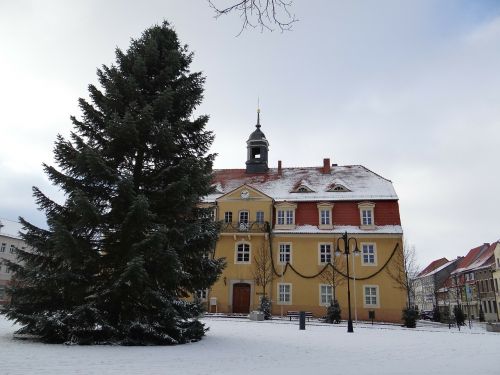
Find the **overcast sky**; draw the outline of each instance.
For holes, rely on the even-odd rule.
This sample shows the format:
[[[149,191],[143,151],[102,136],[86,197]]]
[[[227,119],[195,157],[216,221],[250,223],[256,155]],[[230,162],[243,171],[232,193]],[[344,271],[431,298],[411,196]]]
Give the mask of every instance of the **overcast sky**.
[[[87,84],[96,82],[96,67],[114,62],[114,48],[127,49],[130,39],[139,37],[143,30],[166,19],[175,27],[181,40],[196,54],[192,68],[206,75],[205,98],[198,112],[210,115],[209,127],[217,136],[212,150],[218,153],[215,168],[244,168],[247,137],[254,129],[258,96],[260,100],[262,129],[270,142],[270,166],[274,168],[281,159],[284,166],[320,166],[326,156],[339,165],[361,164],[393,181],[400,200],[400,210],[406,239],[416,247],[419,262],[422,266],[443,255],[451,259],[482,243],[500,239],[500,5],[500,1],[430,0],[296,1],[292,9],[299,20],[290,33],[249,31],[236,38],[242,23],[236,14],[215,20],[213,11],[204,0],[178,0],[136,1],[114,0],[56,1],[0,0],[0,218],[15,220],[20,215],[38,225],[44,225],[44,217],[37,209],[30,192],[34,184],[55,199],[62,196],[47,180],[42,171],[41,162],[52,163],[52,150],[57,133],[67,136],[71,128],[70,115],[80,115],[76,99],[87,96]]]

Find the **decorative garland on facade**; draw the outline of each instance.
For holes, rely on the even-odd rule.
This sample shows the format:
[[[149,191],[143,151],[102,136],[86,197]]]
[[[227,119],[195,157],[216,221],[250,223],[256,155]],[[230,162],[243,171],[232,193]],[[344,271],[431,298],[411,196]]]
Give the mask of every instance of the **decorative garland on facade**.
[[[319,276],[330,266],[334,272],[336,272],[345,278],[348,278],[346,274],[339,270],[330,262],[326,264],[319,272],[313,275],[305,275],[300,272],[293,267],[293,265],[287,262],[281,274],[276,271],[273,254],[272,247],[272,243],[271,232],[269,231],[270,240],[269,241],[269,245],[270,255],[273,272],[277,277],[281,277],[285,275],[289,267],[295,274],[305,279],[311,279],[315,278]],[[349,276],[349,280],[367,280],[372,278],[379,274],[382,270],[386,268],[388,264],[393,257],[399,247],[399,241],[395,246],[390,256],[381,268],[372,274],[368,276],[362,277],[357,277]]]

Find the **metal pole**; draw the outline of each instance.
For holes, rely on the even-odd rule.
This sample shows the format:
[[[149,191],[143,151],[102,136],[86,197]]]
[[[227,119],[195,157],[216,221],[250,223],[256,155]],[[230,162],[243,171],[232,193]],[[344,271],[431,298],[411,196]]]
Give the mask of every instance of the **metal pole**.
[[[354,253],[352,253],[353,255],[352,261],[353,277],[354,295],[354,310],[355,321],[357,324],[357,303],[356,284],[355,263],[355,260]]]
[[[469,328],[471,329],[471,326],[470,309],[468,296],[469,292],[469,288],[467,287],[471,287],[467,284],[465,284],[465,290],[466,302],[468,317]]]
[[[281,284],[283,284],[283,275],[284,277],[283,270],[283,263],[281,263]],[[283,318],[283,301],[279,301],[281,302],[280,308],[281,318]],[[281,294],[279,288],[278,289],[278,300],[280,300]]]
[[[350,286],[349,265],[349,253],[348,240],[347,233],[346,231],[344,235],[345,249],[345,253],[347,262],[346,266],[347,270],[348,298],[348,328],[347,332],[353,333],[353,325],[351,313],[351,309],[350,290]]]

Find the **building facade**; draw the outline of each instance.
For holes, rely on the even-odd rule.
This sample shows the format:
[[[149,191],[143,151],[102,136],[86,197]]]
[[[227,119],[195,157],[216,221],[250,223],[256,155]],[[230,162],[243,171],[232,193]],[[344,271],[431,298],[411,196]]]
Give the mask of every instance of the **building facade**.
[[[493,243],[494,249],[494,266],[492,267],[493,271],[492,275],[493,279],[495,294],[495,301],[497,312],[497,320],[500,321],[500,264],[500,240]]]
[[[498,306],[496,300],[496,290],[493,276],[495,264],[494,251],[497,245],[496,243],[492,244],[486,243],[470,250],[465,257],[461,257],[457,262],[456,269],[451,272],[450,275],[438,293],[438,303],[441,311],[447,316],[453,317],[453,310],[455,306],[460,305],[467,318],[474,319],[479,319],[483,315],[485,321],[498,321]]]
[[[25,243],[20,237],[19,233],[22,228],[20,224],[16,222],[4,219],[0,219],[0,308],[8,302],[6,291],[6,288],[11,278],[11,272],[7,266],[1,260],[6,259],[13,261],[15,260],[15,248],[25,249],[26,247]]]
[[[437,295],[437,291],[443,286],[444,282],[449,276],[456,266],[457,260],[448,261],[446,258],[441,258],[432,262],[423,270],[418,274],[414,281],[415,297],[415,303],[418,307],[420,311],[425,311],[427,312],[432,311],[437,304],[438,299]]]
[[[259,308],[261,296],[265,295],[272,300],[272,314],[284,315],[289,311],[306,310],[319,317],[326,315],[326,308],[332,299],[337,299],[341,306],[343,318],[347,318],[347,282],[346,255],[334,256],[338,245],[344,252],[343,233],[349,236],[349,265],[352,313],[355,319],[366,320],[374,313],[375,320],[399,322],[406,303],[406,291],[391,275],[403,273],[401,259],[403,233],[400,220],[398,201],[392,182],[360,165],[337,166],[325,158],[321,167],[284,168],[280,160],[276,168],[268,168],[269,143],[260,128],[259,114],[256,128],[247,141],[246,169],[215,170],[213,193],[204,199],[203,206],[213,208],[215,218],[223,224],[214,254],[216,258],[224,257],[228,264],[221,277],[209,291],[200,291],[199,297],[206,299],[210,311],[245,314]]]

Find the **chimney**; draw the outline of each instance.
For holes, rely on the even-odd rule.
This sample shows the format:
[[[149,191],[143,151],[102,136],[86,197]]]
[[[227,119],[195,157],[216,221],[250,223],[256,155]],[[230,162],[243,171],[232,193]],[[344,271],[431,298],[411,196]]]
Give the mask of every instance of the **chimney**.
[[[329,174],[331,170],[330,161],[330,159],[328,158],[324,158],[323,163],[323,168],[322,173],[325,174]]]
[[[280,160],[278,160],[278,175],[281,175],[282,173],[282,161]]]

